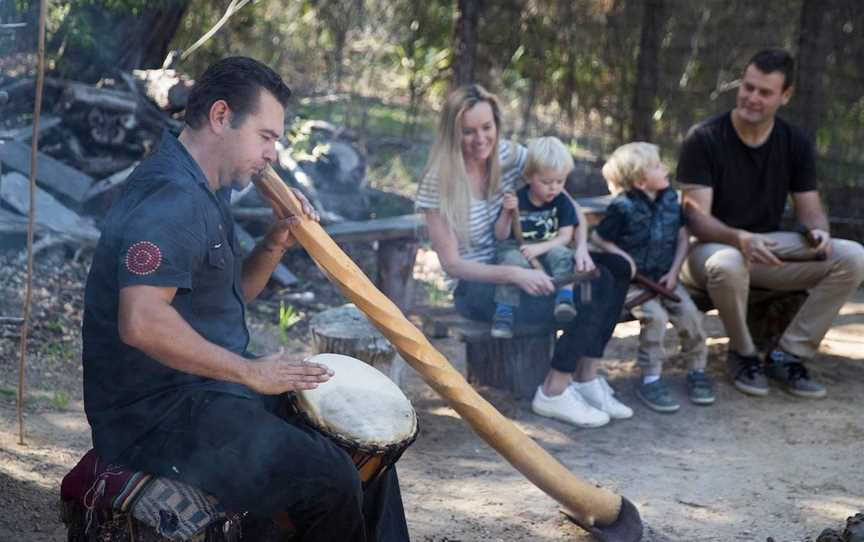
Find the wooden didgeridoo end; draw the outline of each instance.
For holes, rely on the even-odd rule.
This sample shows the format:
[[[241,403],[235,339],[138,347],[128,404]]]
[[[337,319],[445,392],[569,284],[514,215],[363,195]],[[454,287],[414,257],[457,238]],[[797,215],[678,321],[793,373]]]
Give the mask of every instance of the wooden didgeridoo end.
[[[626,500],[605,488],[597,487],[578,478],[480,396],[451,365],[444,356],[433,347],[422,333],[406,319],[396,305],[379,291],[348,256],[336,245],[319,224],[301,216],[298,201],[275,172],[269,168],[264,176],[255,179],[256,188],[272,203],[277,216],[297,215],[301,221],[291,229],[293,234],[328,277],[368,318],[433,389],[440,394],[474,431],[535,485],[564,506],[579,525],[587,530],[596,529],[595,536],[606,536],[600,540],[612,542],[638,542],[641,538],[641,522],[628,507]],[[638,537],[627,536],[637,531],[619,529],[622,524],[631,525],[635,519],[640,527]]]
[[[578,519],[566,511],[562,509],[562,513],[572,521],[594,536],[600,542],[617,542],[630,541],[637,542],[642,539],[643,531],[643,524],[637,508],[627,499],[622,496],[622,504],[617,518],[613,523],[605,526],[600,526],[596,524],[592,526],[588,526],[582,525]]]

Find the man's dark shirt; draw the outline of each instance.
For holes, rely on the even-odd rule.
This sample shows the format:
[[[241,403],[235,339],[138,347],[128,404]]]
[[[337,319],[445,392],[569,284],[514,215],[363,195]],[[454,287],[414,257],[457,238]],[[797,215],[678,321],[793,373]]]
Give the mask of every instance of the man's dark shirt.
[[[561,227],[578,225],[578,216],[573,205],[564,193],[560,194],[550,202],[539,206],[534,205],[530,200],[528,194],[530,187],[524,186],[516,192],[523,238],[526,243],[535,243],[549,240],[557,236]]]
[[[102,235],[93,260],[86,286],[83,331],[84,392],[85,410],[92,429],[94,446],[105,461],[112,461],[152,429],[193,390],[210,389],[251,397],[252,391],[242,385],[209,379],[174,370],[121,341],[118,332],[119,291],[124,287],[136,285],[178,288],[171,305],[191,327],[207,340],[239,354],[244,354],[249,341],[241,284],[241,264],[231,215],[228,206],[230,190],[211,191],[199,166],[175,137],[166,134],[156,151],[132,173],[123,192],[101,225]]]
[[[656,281],[670,270],[674,260],[680,228],[686,224],[681,209],[676,191],[670,187],[658,193],[653,202],[643,191],[636,189],[617,195],[610,203],[602,220],[595,229],[603,239],[614,243],[633,258],[639,272]]]
[[[713,187],[712,215],[731,227],[759,233],[778,230],[789,192],[803,192],[816,190],[814,150],[812,144],[800,130],[776,116],[769,138],[759,147],[749,147],[741,141],[731,121],[731,113],[727,112],[709,119],[693,127],[683,142],[676,174],[678,182]]]

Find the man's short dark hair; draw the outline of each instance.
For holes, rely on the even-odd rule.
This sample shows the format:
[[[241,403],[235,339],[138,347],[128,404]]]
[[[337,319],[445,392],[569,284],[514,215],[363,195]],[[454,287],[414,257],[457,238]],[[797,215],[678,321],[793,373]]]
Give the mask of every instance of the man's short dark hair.
[[[185,123],[196,130],[205,124],[213,104],[219,100],[225,100],[232,112],[231,127],[239,127],[248,114],[255,113],[261,89],[268,90],[283,107],[287,106],[291,91],[279,75],[261,62],[247,57],[229,57],[212,64],[195,82],[188,99],[185,114]]]
[[[765,49],[755,54],[748,63],[747,66],[753,65],[762,72],[766,74],[777,72],[782,73],[784,77],[783,90],[787,90],[794,82],[795,70],[795,60],[788,51],[781,49]]]

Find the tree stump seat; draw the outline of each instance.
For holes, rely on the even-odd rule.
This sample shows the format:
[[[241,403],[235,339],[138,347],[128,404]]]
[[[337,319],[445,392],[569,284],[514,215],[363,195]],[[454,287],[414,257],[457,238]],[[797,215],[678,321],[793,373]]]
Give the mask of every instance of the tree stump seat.
[[[404,361],[397,357],[393,346],[368,320],[364,314],[354,305],[350,303],[320,312],[311,318],[309,326],[313,350],[317,353],[343,354],[364,361],[390,377],[398,386]]]
[[[747,318],[747,324],[757,349],[761,352],[768,352],[774,349],[783,333],[807,298],[807,291],[782,291],[751,288],[748,301]],[[703,290],[687,288],[699,310],[706,312],[715,308],[707,292]]]
[[[517,399],[530,399],[549,370],[557,330],[548,326],[530,325],[518,325],[514,327],[514,337],[510,339],[499,339],[491,336],[491,323],[465,319],[451,308],[437,308],[421,314],[424,334],[437,339],[451,334],[465,344],[465,352],[467,379],[471,384],[487,386],[510,392]]]

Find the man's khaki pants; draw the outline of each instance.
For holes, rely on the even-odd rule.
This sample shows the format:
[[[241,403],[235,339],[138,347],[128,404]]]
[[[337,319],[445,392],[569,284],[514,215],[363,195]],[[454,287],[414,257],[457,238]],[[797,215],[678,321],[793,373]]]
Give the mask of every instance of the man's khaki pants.
[[[667,329],[667,324],[671,322],[678,333],[680,341],[681,355],[690,370],[702,371],[706,368],[707,352],[706,339],[702,324],[703,314],[696,306],[683,286],[679,282],[674,291],[681,299],[680,303],[658,296],[634,307],[630,312],[640,321],[640,332],[637,362],[642,371],[643,376],[659,376],[667,356],[663,346],[663,342]],[[643,293],[644,289],[640,286],[631,286],[626,298],[632,299]]]
[[[730,340],[729,348],[743,355],[756,355],[756,349],[746,323],[749,288],[785,291],[807,290],[809,296],[780,339],[779,347],[786,352],[804,358],[813,358],[820,343],[842,306],[864,279],[864,249],[859,243],[833,238],[831,254],[826,261],[788,262],[778,267],[753,263],[748,266],[741,252],[733,246],[716,243],[699,243],[693,247],[682,271],[682,280],[689,286],[707,291],[720,316]],[[800,234],[789,232],[775,232],[762,235],[778,243],[770,249],[780,258],[811,258],[815,250],[807,245]]]

